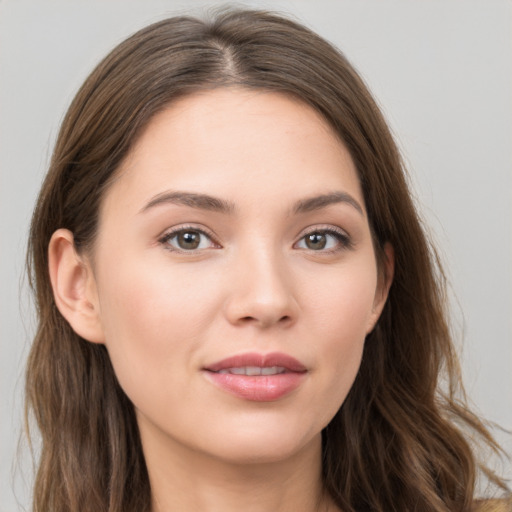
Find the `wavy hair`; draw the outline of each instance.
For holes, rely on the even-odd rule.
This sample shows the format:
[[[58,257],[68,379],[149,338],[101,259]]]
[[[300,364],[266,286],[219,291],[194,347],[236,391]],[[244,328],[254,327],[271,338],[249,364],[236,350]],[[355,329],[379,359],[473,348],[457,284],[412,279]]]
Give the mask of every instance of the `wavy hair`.
[[[374,98],[343,54],[313,32],[294,21],[269,12],[246,10],[223,10],[208,21],[185,16],[166,19],[141,30],[116,47],[89,76],[77,94],[63,121],[50,164],[32,219],[27,260],[39,321],[26,372],[27,418],[34,416],[43,440],[34,490],[33,512],[148,512],[150,504],[150,486],[132,404],[119,386],[105,348],[80,338],[59,313],[54,301],[48,270],[48,245],[53,232],[61,227],[72,231],[77,251],[90,251],[95,240],[100,202],[119,166],[153,116],[181,96],[208,89],[233,86],[281,92],[298,98],[316,110],[327,120],[349,150],[358,171],[379,266],[383,273],[384,244],[388,242],[395,248],[395,276],[384,311],[374,331],[367,336],[360,370],[345,402],[322,434],[323,480],[325,489],[344,512],[369,511],[471,511],[478,463],[465,431],[496,450],[497,446],[485,426],[465,405],[459,370],[448,324],[445,275],[413,204],[400,154]],[[492,480],[502,486],[503,482],[488,472]],[[441,392],[440,379],[447,384]]]

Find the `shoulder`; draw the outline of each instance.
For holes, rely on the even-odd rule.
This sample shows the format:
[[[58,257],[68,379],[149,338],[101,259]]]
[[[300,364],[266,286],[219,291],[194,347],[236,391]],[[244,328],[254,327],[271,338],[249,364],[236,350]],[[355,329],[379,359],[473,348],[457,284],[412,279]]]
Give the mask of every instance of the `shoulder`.
[[[512,497],[507,499],[501,499],[479,500],[475,504],[474,512],[512,512]]]

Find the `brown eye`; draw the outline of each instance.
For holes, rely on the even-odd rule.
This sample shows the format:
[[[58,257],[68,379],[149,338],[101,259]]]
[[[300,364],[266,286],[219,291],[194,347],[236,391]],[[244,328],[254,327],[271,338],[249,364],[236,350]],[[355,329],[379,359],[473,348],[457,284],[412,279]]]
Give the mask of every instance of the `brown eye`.
[[[330,253],[352,248],[352,242],[348,234],[339,228],[333,228],[321,229],[307,233],[293,246],[296,248],[319,252]]]
[[[200,230],[192,229],[181,229],[168,234],[160,242],[167,245],[169,249],[181,251],[193,251],[216,247],[216,245],[208,235]]]
[[[201,237],[200,233],[191,231],[187,231],[179,233],[176,237],[176,242],[180,249],[189,250],[197,249],[199,246],[201,241]]]
[[[315,250],[321,250],[325,248],[327,244],[327,239],[326,234],[320,233],[312,233],[305,236],[305,243],[308,249]]]

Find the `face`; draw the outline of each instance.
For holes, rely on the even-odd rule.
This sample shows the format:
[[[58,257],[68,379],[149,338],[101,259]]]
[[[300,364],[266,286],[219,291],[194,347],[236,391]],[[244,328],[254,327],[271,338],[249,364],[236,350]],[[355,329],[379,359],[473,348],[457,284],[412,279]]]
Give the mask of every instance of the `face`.
[[[342,404],[358,371],[366,334],[374,327],[387,293],[379,285],[375,256],[360,184],[351,157],[323,119],[308,106],[278,93],[222,89],[182,98],[152,120],[119,170],[118,177],[104,197],[94,255],[95,300],[104,341],[121,385],[135,407],[143,441],[231,461],[270,461],[287,457],[320,439],[320,433]]]

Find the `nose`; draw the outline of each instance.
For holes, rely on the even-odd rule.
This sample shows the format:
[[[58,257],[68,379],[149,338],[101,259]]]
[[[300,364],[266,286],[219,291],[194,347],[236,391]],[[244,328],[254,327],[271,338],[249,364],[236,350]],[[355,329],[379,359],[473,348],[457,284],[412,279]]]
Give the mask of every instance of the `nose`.
[[[278,325],[283,327],[292,325],[297,319],[299,307],[295,297],[292,279],[284,257],[269,251],[259,251],[250,255],[241,256],[230,273],[230,293],[225,305],[225,314],[229,322],[234,325],[253,325],[260,328],[267,328]]]

